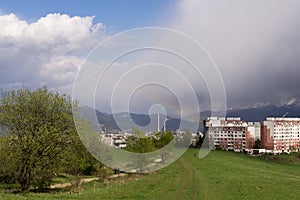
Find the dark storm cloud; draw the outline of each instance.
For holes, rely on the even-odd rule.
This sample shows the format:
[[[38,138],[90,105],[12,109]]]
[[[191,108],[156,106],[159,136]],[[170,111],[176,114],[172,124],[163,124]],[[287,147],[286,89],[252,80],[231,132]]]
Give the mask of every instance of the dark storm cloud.
[[[300,1],[294,0],[281,1],[279,0],[266,0],[262,1],[258,0],[247,1],[233,0],[224,1],[212,0],[192,0],[190,1],[180,1],[178,6],[180,14],[175,25],[176,28],[190,35],[196,39],[209,50],[208,51],[219,67],[224,80],[227,96],[229,106],[251,106],[257,103],[267,103],[278,104],[288,99],[293,98],[300,99],[300,94],[299,90],[300,82]]]

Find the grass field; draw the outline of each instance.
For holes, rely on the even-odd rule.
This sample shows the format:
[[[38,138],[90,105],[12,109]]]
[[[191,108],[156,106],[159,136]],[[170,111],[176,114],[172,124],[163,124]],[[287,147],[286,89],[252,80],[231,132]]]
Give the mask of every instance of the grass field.
[[[19,194],[13,194],[2,191],[0,194],[0,199],[100,199],[248,199],[300,199],[300,191],[298,187],[300,186],[300,162],[290,163],[286,164],[275,161],[271,161],[232,152],[217,151],[213,151],[202,160],[193,156],[199,152],[195,149],[189,149],[179,160],[167,167],[153,174],[146,175],[136,180],[132,180],[124,183],[117,182],[107,185],[97,182],[92,182],[85,184],[83,189],[77,194],[69,194],[66,192],[54,194],[37,193]]]

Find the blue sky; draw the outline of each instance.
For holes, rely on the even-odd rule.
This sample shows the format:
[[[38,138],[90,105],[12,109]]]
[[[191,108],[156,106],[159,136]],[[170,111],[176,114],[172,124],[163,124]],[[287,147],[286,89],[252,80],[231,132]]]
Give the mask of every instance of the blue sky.
[[[95,15],[94,23],[100,22],[112,27],[115,31],[120,31],[132,28],[147,26],[154,26],[161,25],[162,21],[167,18],[172,18],[173,8],[176,2],[175,0],[151,0],[147,1],[135,0],[87,0],[83,1],[71,0],[28,0],[24,1],[14,0],[9,0],[0,2],[0,9],[3,14],[15,13],[20,18],[30,22],[36,21],[37,19],[50,13],[56,13],[67,14],[71,16],[90,16]]]

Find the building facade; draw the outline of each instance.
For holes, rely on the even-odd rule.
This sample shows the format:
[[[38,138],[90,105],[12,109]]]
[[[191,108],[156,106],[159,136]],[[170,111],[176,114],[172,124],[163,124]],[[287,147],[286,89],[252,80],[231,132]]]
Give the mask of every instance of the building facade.
[[[228,118],[223,118],[211,117],[204,121],[204,131],[209,137],[209,145],[210,149],[214,149],[231,150],[239,152],[252,148],[254,144],[255,132],[254,128],[252,132],[248,130],[248,124],[244,121],[242,121],[240,117]]]
[[[298,152],[300,148],[300,118],[271,118],[271,117],[266,119],[266,120],[261,122],[261,146],[267,150],[273,151],[275,153],[281,153]]]
[[[248,130],[254,138],[255,142],[257,140],[261,140],[261,129],[260,122],[248,122]]]

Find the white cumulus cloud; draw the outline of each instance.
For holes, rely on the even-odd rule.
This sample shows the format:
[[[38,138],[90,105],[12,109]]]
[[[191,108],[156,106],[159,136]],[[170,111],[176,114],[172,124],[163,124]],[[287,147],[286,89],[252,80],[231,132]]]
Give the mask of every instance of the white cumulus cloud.
[[[24,20],[19,19],[15,14],[4,15],[0,15],[0,25],[1,29],[0,34],[0,87],[7,88],[18,86],[23,83],[30,87],[37,87],[45,85],[52,89],[69,93],[78,69],[85,55],[97,44],[106,37],[106,27],[101,23],[93,24],[94,16],[81,17],[77,16],[72,17],[65,14],[59,14],[53,13],[41,18],[31,24]]]

